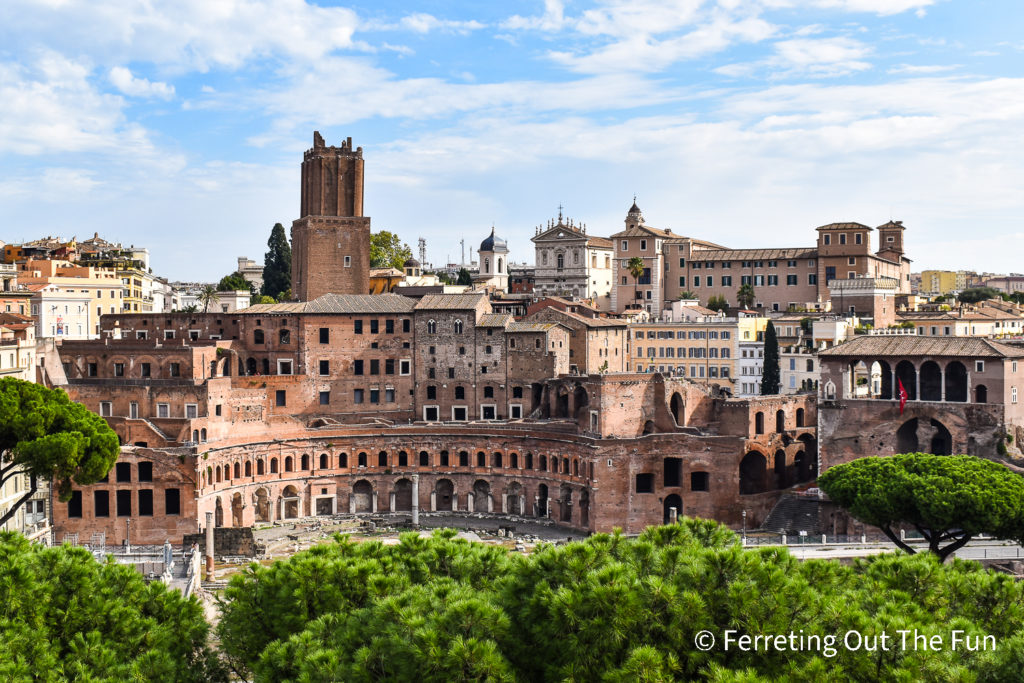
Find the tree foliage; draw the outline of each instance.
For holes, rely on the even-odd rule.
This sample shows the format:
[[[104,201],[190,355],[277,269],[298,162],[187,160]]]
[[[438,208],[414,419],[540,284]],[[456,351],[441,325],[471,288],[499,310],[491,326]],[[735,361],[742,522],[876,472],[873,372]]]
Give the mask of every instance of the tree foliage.
[[[204,619],[202,607],[195,598],[188,599],[159,582],[147,583],[136,568],[111,561],[98,563],[86,549],[68,546],[49,548],[31,544],[22,536],[9,532],[0,532],[0,641],[0,680],[92,681],[226,681],[225,672],[206,643],[209,627]]]
[[[82,485],[93,484],[105,476],[119,456],[119,444],[117,436],[104,419],[69,398],[65,392],[13,378],[2,378],[0,384],[0,485],[23,472],[29,476],[29,489],[0,518],[0,524],[6,522],[38,489],[38,480],[52,480],[61,501],[69,501],[72,491],[72,482]]]
[[[281,223],[276,223],[273,227],[267,243],[269,250],[265,253],[262,294],[281,300],[281,294],[291,289],[291,267],[292,257],[291,248],[284,228]]]
[[[724,295],[713,295],[708,299],[707,308],[714,311],[723,312],[727,311],[729,305],[727,300]]]
[[[991,287],[977,287],[964,290],[957,296],[957,300],[961,303],[975,303],[990,299],[1001,299],[1002,295],[1000,291]]]
[[[783,548],[743,549],[734,533],[711,521],[684,519],[679,524],[648,529],[636,539],[606,533],[561,546],[542,546],[527,556],[453,539],[450,532],[437,532],[431,539],[405,533],[394,547],[374,542],[355,544],[341,538],[267,567],[255,565],[232,580],[222,599],[221,642],[239,676],[260,681],[411,680],[434,681],[753,681],[998,680],[1024,657],[1024,587],[1010,578],[959,560],[944,566],[933,555],[884,555],[846,565],[826,560],[798,561]],[[906,629],[948,637],[951,624],[970,635],[995,634],[1000,646],[996,652],[916,651],[864,652],[838,647],[833,655],[811,647],[771,651],[724,650],[721,644],[704,653],[693,646],[696,634],[708,629],[720,639],[726,628],[749,634],[844,634],[851,629],[869,635]]]
[[[385,230],[371,234],[370,243],[370,266],[377,268],[394,268],[398,270],[403,270],[404,263],[412,257],[412,251],[408,244],[402,243],[398,235]]]
[[[819,486],[837,503],[862,522],[878,527],[898,546],[911,553],[915,550],[899,538],[898,524],[912,525],[927,540],[930,551],[943,561],[977,534],[984,533],[1002,539],[1024,542],[1024,478],[999,463],[967,455],[943,456],[921,453],[911,453],[884,457],[868,457],[832,467],[819,478]]]
[[[780,357],[777,334],[773,322],[769,319],[764,334],[764,358],[761,388],[761,395],[771,395],[778,394],[781,388]]]
[[[472,286],[472,278],[470,272],[465,268],[461,268],[458,273],[456,284],[466,286]]]
[[[756,298],[755,290],[752,284],[747,283],[740,286],[737,291],[737,303],[740,308],[749,309],[753,309]]]
[[[210,305],[218,300],[217,289],[211,283],[203,286],[198,296],[198,301],[203,307],[203,312],[207,313]]]
[[[635,256],[630,258],[627,264],[627,269],[634,279],[635,291],[634,300],[635,298],[634,305],[640,306],[636,301],[639,300],[638,287],[639,280],[644,274],[645,267],[643,257]]]
[[[237,271],[223,277],[216,286],[216,290],[220,292],[237,291],[245,291],[252,292],[252,286],[244,277],[240,272]]]

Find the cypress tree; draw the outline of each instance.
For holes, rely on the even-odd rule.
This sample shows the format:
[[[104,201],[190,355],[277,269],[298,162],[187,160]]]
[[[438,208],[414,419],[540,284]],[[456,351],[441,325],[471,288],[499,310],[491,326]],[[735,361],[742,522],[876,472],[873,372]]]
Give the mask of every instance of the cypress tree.
[[[764,361],[761,388],[761,395],[769,395],[778,394],[780,390],[780,364],[778,340],[773,323],[768,321],[764,336]]]
[[[275,223],[267,243],[270,250],[265,254],[262,294],[276,298],[291,289],[291,248],[284,228],[281,223]]]

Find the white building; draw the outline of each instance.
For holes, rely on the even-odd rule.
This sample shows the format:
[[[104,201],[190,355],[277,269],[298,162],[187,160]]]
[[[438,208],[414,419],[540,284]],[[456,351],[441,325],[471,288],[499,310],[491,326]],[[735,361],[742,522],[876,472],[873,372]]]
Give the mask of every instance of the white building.
[[[479,272],[473,279],[476,286],[492,286],[498,291],[506,292],[508,287],[508,255],[509,251],[506,242],[495,234],[495,230],[492,226],[491,234],[481,244],[478,252],[479,262]]]
[[[91,291],[83,289],[65,289],[53,284],[28,285],[28,289],[32,291],[31,302],[32,315],[36,321],[36,337],[79,340],[98,338],[93,321],[90,305],[92,298]]]
[[[590,301],[591,305],[603,311],[610,311],[611,301],[613,246],[610,239],[587,235],[585,225],[577,225],[571,218],[567,224],[560,211],[558,221],[550,221],[545,229],[538,226],[535,236],[531,240],[535,245],[535,273],[534,292],[539,296],[556,296]]]
[[[816,354],[805,348],[799,347],[792,347],[788,349],[780,349],[780,393],[785,394],[792,394],[816,390],[820,374],[820,365]]]
[[[764,341],[747,340],[738,342],[737,369],[737,380],[735,385],[737,397],[747,397],[760,395],[764,360]]]

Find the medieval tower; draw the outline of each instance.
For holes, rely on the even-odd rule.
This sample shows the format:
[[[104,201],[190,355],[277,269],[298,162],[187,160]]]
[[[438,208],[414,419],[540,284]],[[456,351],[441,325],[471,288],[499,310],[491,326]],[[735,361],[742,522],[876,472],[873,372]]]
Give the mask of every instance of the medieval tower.
[[[346,139],[340,147],[327,147],[319,132],[314,132],[313,147],[305,152],[302,167],[300,218],[292,224],[292,287],[294,295],[301,301],[308,301],[326,293],[349,294],[365,294],[369,292],[370,250],[370,218],[363,215],[363,168],[362,147],[353,149],[351,137]]]

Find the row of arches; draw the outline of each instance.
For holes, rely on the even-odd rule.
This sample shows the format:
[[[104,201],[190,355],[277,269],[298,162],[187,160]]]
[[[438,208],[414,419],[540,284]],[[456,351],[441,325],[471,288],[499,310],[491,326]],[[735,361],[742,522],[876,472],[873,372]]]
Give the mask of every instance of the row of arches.
[[[757,449],[752,449],[745,454],[739,465],[739,495],[748,495],[783,489],[814,480],[817,475],[817,457],[815,439],[809,435],[802,435],[788,448],[778,448],[772,455]]]
[[[953,360],[943,363],[933,360],[927,360],[917,364],[909,360],[901,360],[892,365],[887,360],[858,360],[850,363],[845,388],[845,398],[867,398],[885,400],[899,400],[901,386],[909,401],[951,402],[969,402],[973,392],[973,403],[987,403],[987,387],[981,384],[971,387],[971,377],[967,368],[961,361]]]
[[[262,457],[235,461],[227,464],[208,465],[201,476],[202,486],[214,485],[244,478],[299,472],[318,472],[375,467],[380,468],[422,467],[427,468],[466,467],[539,471],[589,479],[594,478],[594,464],[581,461],[578,457],[525,453],[522,457],[516,452],[504,453],[500,451],[487,452],[479,449],[474,455],[467,450],[460,450],[456,454],[443,449],[434,458],[424,449],[414,456],[402,449],[393,455],[381,449],[374,457],[365,451],[359,451],[351,461],[346,451],[333,456],[324,452],[315,458],[309,454]]]
[[[775,433],[782,433],[786,431],[787,427],[785,410],[780,409],[775,412]],[[765,434],[765,414],[759,410],[754,416],[755,428],[755,434]],[[805,427],[805,413],[804,408],[797,408],[794,415],[794,428],[799,429]]]
[[[411,479],[401,476],[389,486],[382,487],[367,479],[356,480],[347,492],[338,487],[334,493],[326,494],[327,489],[321,489],[321,495],[315,495],[315,486],[308,493],[291,484],[283,487],[276,497],[270,487],[262,486],[250,490],[251,501],[246,501],[247,493],[240,491],[214,498],[215,526],[246,526],[250,523],[266,523],[308,516],[332,515],[341,512],[360,514],[386,512],[399,513],[412,511],[415,488]],[[563,484],[554,491],[545,483],[538,483],[530,490],[520,481],[510,481],[497,491],[487,479],[477,479],[462,492],[451,478],[439,477],[429,488],[419,487],[419,509],[435,512],[491,513],[556,519],[564,523],[589,527],[591,494],[587,488],[576,488]],[[252,519],[246,519],[247,502],[252,502]]]

